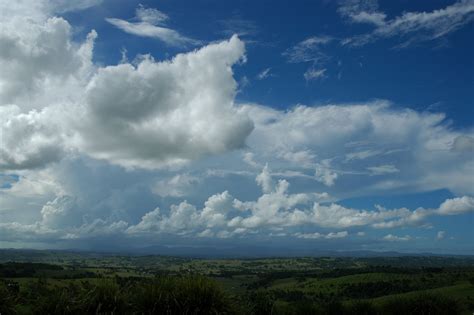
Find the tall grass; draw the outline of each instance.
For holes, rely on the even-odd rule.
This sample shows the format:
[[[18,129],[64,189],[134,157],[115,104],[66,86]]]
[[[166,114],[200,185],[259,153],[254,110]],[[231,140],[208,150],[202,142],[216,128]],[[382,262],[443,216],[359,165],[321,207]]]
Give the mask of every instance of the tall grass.
[[[163,276],[150,280],[141,279],[137,281],[119,281],[113,278],[106,278],[90,283],[82,283],[82,285],[71,285],[67,287],[49,287],[45,285],[39,288],[36,284],[35,288],[37,293],[34,299],[30,301],[33,306],[32,310],[33,314],[50,314],[54,315],[77,314],[167,314],[238,314],[237,306],[231,297],[213,280],[201,276],[179,277],[167,277]],[[34,296],[33,291],[26,296]],[[9,312],[0,312],[3,315]]]

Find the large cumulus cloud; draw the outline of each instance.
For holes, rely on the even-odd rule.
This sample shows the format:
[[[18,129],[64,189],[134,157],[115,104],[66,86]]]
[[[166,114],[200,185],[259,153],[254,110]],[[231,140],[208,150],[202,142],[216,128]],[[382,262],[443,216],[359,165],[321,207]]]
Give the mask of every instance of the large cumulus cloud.
[[[252,104],[244,106],[240,109],[254,119],[255,129],[247,141],[254,162],[270,162],[280,168],[298,170],[329,187],[331,192],[337,193],[340,197],[356,193],[363,195],[384,191],[403,192],[416,190],[423,191],[446,188],[458,194],[474,194],[474,162],[467,150],[459,150],[460,139],[472,139],[473,130],[454,130],[442,113],[422,113],[406,108],[399,108],[387,101],[380,100],[357,104],[339,104],[314,107],[302,105],[283,111]]]
[[[106,236],[113,234],[125,238],[155,235],[175,235],[183,237],[219,238],[244,237],[255,235],[271,235],[276,231],[285,236],[298,238],[327,239],[335,239],[349,236],[348,231],[338,229],[351,229],[363,227],[377,229],[391,229],[399,227],[421,226],[430,216],[458,215],[474,211],[474,198],[467,196],[445,200],[438,208],[419,208],[412,210],[405,208],[387,209],[379,205],[374,209],[358,209],[346,207],[333,202],[328,203],[329,195],[317,193],[289,193],[289,183],[285,180],[264,184],[259,180],[263,193],[254,201],[242,201],[234,197],[227,191],[210,196],[204,203],[204,207],[200,208],[185,200],[164,210],[158,208],[144,214],[135,225],[113,216],[90,218],[91,213],[80,212],[80,201],[67,195],[63,195],[44,205],[41,210],[41,219],[29,224],[14,222],[0,223],[0,233],[12,240],[27,240],[38,236],[41,240],[68,239],[85,239]],[[268,177],[269,168],[265,167],[257,178]],[[337,230],[324,236],[318,231],[328,228]],[[306,234],[299,232],[302,228],[313,232]]]
[[[171,60],[157,62],[150,56],[144,56],[134,62],[103,67],[92,64],[92,50],[97,34],[92,30],[83,42],[72,41],[71,25],[61,17],[49,17],[44,8],[52,5],[42,2],[44,11],[37,9],[31,17],[14,14],[3,21],[0,33],[0,104],[2,108],[2,142],[0,164],[1,169],[29,169],[43,166],[59,159],[67,152],[78,152],[128,167],[156,168],[184,163],[206,155],[219,153],[243,147],[247,136],[252,131],[253,123],[245,114],[237,112],[234,101],[237,85],[233,77],[232,66],[246,57],[244,43],[235,36],[229,40],[207,46],[195,51],[178,55]]]
[[[233,78],[232,65],[244,57],[244,43],[234,36],[230,40],[208,46],[193,52],[178,55],[170,61],[156,62],[148,55],[136,65],[126,64],[101,68],[88,85],[86,93],[86,107],[80,121],[80,138],[78,146],[92,156],[126,166],[152,168],[163,165],[180,163],[195,159],[207,154],[214,154],[244,147],[246,138],[253,128],[253,122],[243,113],[236,112],[234,101],[237,85]]]

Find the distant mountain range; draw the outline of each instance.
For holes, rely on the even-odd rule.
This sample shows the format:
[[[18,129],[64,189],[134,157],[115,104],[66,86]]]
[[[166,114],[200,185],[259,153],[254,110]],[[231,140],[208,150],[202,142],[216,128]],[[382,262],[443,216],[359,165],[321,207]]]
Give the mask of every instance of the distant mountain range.
[[[95,257],[120,255],[121,256],[144,256],[148,255],[171,256],[191,258],[224,259],[236,258],[240,259],[251,258],[290,257],[352,257],[356,258],[373,257],[392,257],[415,256],[460,257],[470,257],[474,259],[474,255],[466,255],[440,254],[427,252],[419,253],[404,253],[393,251],[375,251],[365,250],[343,251],[294,248],[285,248],[250,246],[223,247],[158,245],[137,249],[101,251],[93,251],[73,249],[61,250],[10,249],[0,249],[0,256],[13,254],[40,255],[50,253],[68,253]]]

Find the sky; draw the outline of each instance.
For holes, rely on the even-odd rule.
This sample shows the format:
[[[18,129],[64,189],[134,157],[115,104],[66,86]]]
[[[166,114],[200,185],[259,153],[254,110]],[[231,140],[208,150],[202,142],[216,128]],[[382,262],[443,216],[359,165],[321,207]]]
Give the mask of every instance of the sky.
[[[145,251],[163,247],[234,249],[241,254],[252,247],[277,249],[281,255],[296,249],[307,251],[392,251],[416,253],[474,254],[474,1],[351,0],[331,1],[196,1],[28,0],[0,2],[0,248],[73,249],[104,251]]]

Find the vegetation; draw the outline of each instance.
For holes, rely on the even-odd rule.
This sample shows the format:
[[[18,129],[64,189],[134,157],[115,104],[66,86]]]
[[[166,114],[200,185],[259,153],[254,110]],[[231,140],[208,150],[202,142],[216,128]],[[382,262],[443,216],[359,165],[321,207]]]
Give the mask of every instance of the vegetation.
[[[210,260],[149,256],[107,256],[73,253],[56,253],[49,256],[33,255],[17,261],[18,253],[9,256],[1,255],[4,262],[0,264],[0,314],[246,314],[445,314],[472,314],[474,307],[474,259],[468,257],[450,258],[431,257],[377,258],[280,258],[249,260]]]

